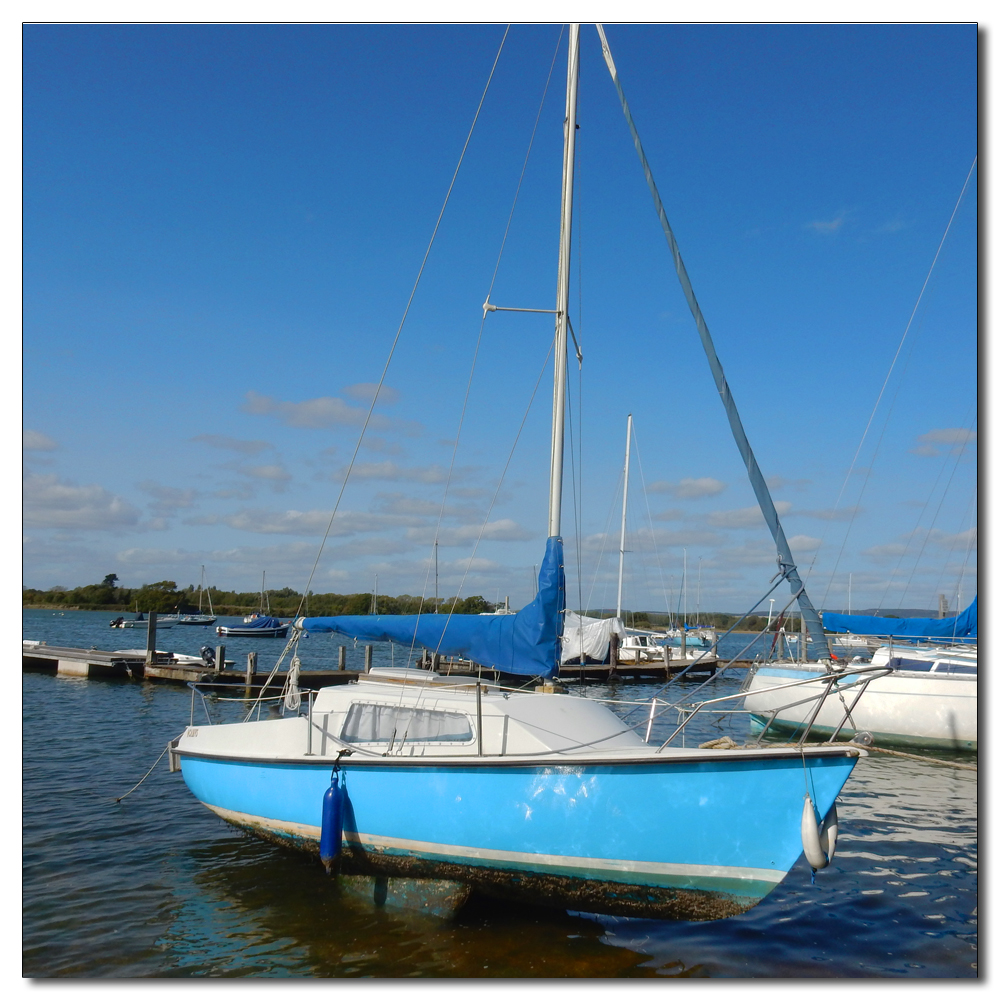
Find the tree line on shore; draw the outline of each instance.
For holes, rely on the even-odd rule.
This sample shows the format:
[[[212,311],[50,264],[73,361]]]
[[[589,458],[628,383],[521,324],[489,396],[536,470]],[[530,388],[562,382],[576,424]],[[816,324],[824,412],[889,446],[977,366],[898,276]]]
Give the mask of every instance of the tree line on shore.
[[[194,584],[178,590],[176,582],[168,580],[145,584],[138,588],[118,587],[116,574],[108,574],[102,582],[69,589],[57,586],[46,590],[22,588],[22,605],[26,607],[117,611],[122,612],[193,613],[198,611],[200,597],[202,611],[207,611],[210,603],[214,613],[221,615],[242,615],[263,610],[277,617],[289,617],[298,613],[315,616],[344,615],[433,613],[436,607],[443,613],[470,614],[493,611],[496,607],[479,595],[463,598],[451,597],[444,599],[422,598],[404,594],[398,596],[378,595],[377,601],[372,593],[348,594],[316,594],[311,591],[303,602],[301,593],[289,588],[250,592],[223,591],[215,587],[206,588],[200,595]]]
[[[108,574],[102,582],[69,589],[57,586],[46,590],[22,588],[23,607],[116,611],[122,612],[195,613],[201,603],[202,610],[207,612],[210,602],[214,613],[221,615],[242,615],[268,609],[275,617],[290,617],[298,613],[310,616],[435,613],[474,614],[494,611],[497,607],[479,594],[460,599],[454,596],[445,599],[423,598],[405,594],[394,596],[366,593],[344,594],[310,592],[304,601],[300,593],[290,588],[268,590],[262,593],[226,591],[211,586],[200,594],[193,584],[179,590],[175,581],[165,580],[135,588],[119,587],[116,574]],[[677,624],[677,616],[656,612],[622,612],[626,625],[638,629],[663,629]],[[701,613],[697,626],[726,629],[735,624],[740,616],[730,613]],[[751,615],[738,624],[741,631],[761,631],[767,627],[767,615]],[[799,629],[798,615],[772,621],[772,630],[782,623],[790,632]],[[614,613],[606,610],[591,610],[584,613],[596,617],[607,617]]]

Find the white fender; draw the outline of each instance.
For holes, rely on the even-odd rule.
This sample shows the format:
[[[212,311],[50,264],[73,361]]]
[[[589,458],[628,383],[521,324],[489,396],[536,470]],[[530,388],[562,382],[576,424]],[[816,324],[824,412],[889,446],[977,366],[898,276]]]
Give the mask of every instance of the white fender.
[[[829,860],[820,843],[820,832],[811,798],[806,794],[804,802],[801,824],[801,836],[804,856],[814,871],[824,868],[828,865]]]
[[[828,862],[832,862],[835,852],[838,833],[838,817],[835,802],[824,819],[819,832],[819,846],[827,858]]]

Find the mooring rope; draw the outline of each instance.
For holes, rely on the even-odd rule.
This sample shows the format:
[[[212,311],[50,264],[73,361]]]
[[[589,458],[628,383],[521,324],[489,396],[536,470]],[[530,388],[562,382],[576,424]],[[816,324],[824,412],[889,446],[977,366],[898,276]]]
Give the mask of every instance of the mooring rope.
[[[866,745],[849,741],[842,742],[819,744],[806,744],[810,746],[820,746],[856,748],[917,761],[925,763],[939,764],[965,770],[978,771],[978,765],[968,764],[903,752],[873,745]],[[710,741],[718,746],[701,745],[706,749],[751,749],[749,743],[742,747],[735,745],[720,745],[728,737],[724,737],[720,740]],[[802,747],[803,743],[766,743],[766,747]]]
[[[163,750],[154,763],[139,782],[128,791],[121,796],[116,798],[114,802],[119,803],[126,797],[138,788],[152,772],[163,756],[170,748],[170,743],[168,743]]]

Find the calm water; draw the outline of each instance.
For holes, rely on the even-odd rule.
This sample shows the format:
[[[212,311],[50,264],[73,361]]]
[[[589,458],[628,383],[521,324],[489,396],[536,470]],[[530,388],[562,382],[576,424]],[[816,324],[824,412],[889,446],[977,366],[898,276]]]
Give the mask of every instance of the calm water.
[[[975,977],[977,973],[977,773],[875,754],[859,762],[839,801],[841,832],[835,861],[812,880],[803,860],[763,902],[743,916],[705,923],[611,918],[488,904],[464,910],[453,921],[373,905],[325,876],[317,859],[246,837],[201,807],[163,760],[139,789],[118,805],[114,800],[137,782],[189,720],[191,701],[187,688],[144,684],[23,675],[23,975],[34,977],[649,977]],[[56,644],[107,649],[144,646],[145,632],[110,631],[108,613],[27,611],[23,636]],[[210,630],[175,627],[161,634],[158,648],[193,653],[217,640]],[[319,635],[302,644],[304,667],[335,665],[338,641]],[[283,645],[282,640],[229,640],[227,654],[241,665],[249,648],[260,649],[260,666],[271,663]],[[706,720],[690,742],[729,732],[739,736],[744,719]],[[588,687],[587,696],[650,697],[652,686]],[[738,678],[720,680],[701,697],[736,689]],[[401,654],[379,650],[375,660],[400,664]],[[361,663],[362,650],[350,648],[348,668]],[[223,716],[236,706],[217,705]],[[939,759],[976,760],[942,754]]]

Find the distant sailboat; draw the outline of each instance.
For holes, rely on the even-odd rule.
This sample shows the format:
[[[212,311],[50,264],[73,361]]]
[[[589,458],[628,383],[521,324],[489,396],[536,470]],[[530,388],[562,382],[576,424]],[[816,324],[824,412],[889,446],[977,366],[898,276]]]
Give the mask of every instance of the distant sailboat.
[[[217,618],[212,607],[211,592],[205,588],[205,566],[201,565],[201,577],[198,590],[199,596],[197,614],[183,614],[176,616],[175,623],[179,625],[207,626],[216,622]],[[203,596],[207,596],[209,614],[204,614],[202,610]]]

